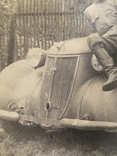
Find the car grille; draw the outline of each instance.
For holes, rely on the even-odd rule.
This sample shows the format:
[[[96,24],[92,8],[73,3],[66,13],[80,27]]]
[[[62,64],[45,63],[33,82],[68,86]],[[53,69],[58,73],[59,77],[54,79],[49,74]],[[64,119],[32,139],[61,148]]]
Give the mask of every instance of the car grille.
[[[67,56],[53,56],[49,55],[46,62],[46,70],[43,76],[42,86],[41,90],[40,101],[40,117],[43,118],[56,119],[60,119],[66,110],[69,104],[70,99],[74,85],[75,77],[76,77],[76,73],[79,61],[79,56],[65,55]]]

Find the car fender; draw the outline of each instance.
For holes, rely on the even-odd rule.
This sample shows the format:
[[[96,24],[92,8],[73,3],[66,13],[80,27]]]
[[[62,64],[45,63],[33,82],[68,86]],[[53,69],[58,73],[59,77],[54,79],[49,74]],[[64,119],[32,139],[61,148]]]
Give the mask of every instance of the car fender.
[[[79,91],[77,95],[77,97],[81,97],[76,99],[78,99],[79,110],[78,114],[79,113],[80,118],[82,118],[86,116],[92,121],[104,121],[113,122],[117,122],[117,96],[116,98],[117,93],[117,89],[115,89],[111,91],[106,92],[102,90],[102,86],[103,84],[107,79],[108,78],[102,76],[98,76],[90,80],[83,85]]]
[[[0,74],[0,109],[4,109],[6,110],[9,103],[16,102],[22,103],[20,102],[21,100],[24,101],[29,100],[29,98],[31,94],[32,93],[34,88],[41,79],[42,75],[43,71],[42,73],[44,66],[43,68],[39,68],[35,70],[35,69],[30,67],[27,62],[27,60],[20,60],[22,61],[18,61],[5,68]],[[25,100],[22,100],[23,99]]]

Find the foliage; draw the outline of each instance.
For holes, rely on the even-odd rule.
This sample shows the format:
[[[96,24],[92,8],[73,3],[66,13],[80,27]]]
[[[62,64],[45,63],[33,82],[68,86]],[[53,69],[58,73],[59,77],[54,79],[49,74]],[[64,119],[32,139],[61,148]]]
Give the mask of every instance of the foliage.
[[[20,59],[24,59],[29,48],[33,48],[37,47],[45,49],[51,48],[49,47],[52,46],[54,42],[58,42],[62,40],[66,40],[70,38],[74,38],[84,36],[88,34],[89,34],[90,30],[87,26],[87,22],[85,18],[84,17],[83,12],[87,5],[88,5],[93,1],[91,0],[1,0],[0,3],[0,39],[0,71],[9,64]]]
[[[13,9],[14,3],[15,5],[16,0],[1,0],[0,3],[0,16],[1,14],[0,19],[0,70],[2,70],[6,65],[7,67],[7,63],[8,47],[9,37],[10,31],[10,27],[11,19],[12,19],[10,15],[11,13],[12,15],[14,11]]]

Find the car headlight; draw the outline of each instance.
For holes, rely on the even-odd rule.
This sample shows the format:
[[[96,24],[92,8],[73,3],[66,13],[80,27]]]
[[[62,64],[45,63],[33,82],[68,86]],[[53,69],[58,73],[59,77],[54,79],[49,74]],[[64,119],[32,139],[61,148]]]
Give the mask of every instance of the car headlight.
[[[100,64],[95,55],[92,55],[91,62],[92,67],[97,71],[99,72],[104,70],[103,69],[103,68]]]
[[[26,57],[28,62],[31,67],[35,68],[39,66],[43,66],[45,62],[46,54],[45,55],[45,50],[37,48],[32,48],[31,50],[30,48]]]

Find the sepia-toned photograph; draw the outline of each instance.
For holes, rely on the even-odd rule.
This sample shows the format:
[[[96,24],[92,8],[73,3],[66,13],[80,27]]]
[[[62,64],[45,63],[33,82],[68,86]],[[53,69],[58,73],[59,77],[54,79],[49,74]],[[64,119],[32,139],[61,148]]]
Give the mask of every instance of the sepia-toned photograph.
[[[117,68],[117,0],[0,0],[0,156],[117,156]]]

